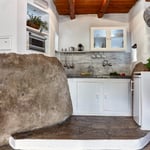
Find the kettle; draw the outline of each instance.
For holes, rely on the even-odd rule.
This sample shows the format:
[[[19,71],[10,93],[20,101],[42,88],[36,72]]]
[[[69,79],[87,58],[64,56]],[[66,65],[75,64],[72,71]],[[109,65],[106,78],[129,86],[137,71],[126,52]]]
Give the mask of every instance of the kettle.
[[[84,46],[82,44],[78,44],[78,51],[83,51],[84,50]]]
[[[69,51],[75,51],[75,47],[71,47],[70,46]]]

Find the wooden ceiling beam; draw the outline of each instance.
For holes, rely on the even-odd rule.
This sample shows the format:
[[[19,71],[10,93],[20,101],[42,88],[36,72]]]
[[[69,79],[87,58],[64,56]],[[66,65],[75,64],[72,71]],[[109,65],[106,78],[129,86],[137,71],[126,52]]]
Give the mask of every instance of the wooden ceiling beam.
[[[57,11],[59,14],[60,15],[69,15],[70,18],[73,19],[77,16],[75,15],[86,14],[98,14],[96,15],[100,18],[103,17],[104,14],[113,13],[128,13],[129,11],[132,7],[138,0],[52,0],[54,3],[56,7]],[[143,0],[146,2],[150,2],[150,0]]]
[[[111,0],[102,0],[101,6],[99,11],[98,14],[98,18],[102,18],[106,11],[109,5],[110,1]]]
[[[69,7],[70,17],[71,19],[75,19],[75,0],[68,0]]]

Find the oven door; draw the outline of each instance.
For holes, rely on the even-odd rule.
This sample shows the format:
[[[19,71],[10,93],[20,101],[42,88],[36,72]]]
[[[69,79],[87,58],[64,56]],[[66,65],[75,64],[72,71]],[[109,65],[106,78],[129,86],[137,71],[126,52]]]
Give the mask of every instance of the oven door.
[[[46,49],[45,47],[46,43],[45,45],[46,41],[46,38],[43,36],[38,35],[34,33],[31,33],[30,31],[29,36],[29,50],[35,50],[36,51],[45,52],[45,48]]]

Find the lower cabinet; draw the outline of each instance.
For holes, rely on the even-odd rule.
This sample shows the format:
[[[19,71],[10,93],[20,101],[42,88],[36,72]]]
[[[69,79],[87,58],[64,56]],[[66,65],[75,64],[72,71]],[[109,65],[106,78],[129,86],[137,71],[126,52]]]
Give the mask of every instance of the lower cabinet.
[[[77,94],[76,102],[77,114],[81,114],[85,115],[88,114],[86,115],[94,114],[92,115],[100,114],[100,109],[101,111],[100,107],[102,102],[102,96],[101,98],[102,92],[102,85],[101,83],[97,83],[93,81],[94,82],[86,81],[78,81],[77,84],[76,94]]]
[[[105,115],[109,115],[126,116],[130,116],[131,114],[131,101],[130,84],[130,80],[124,79],[112,79],[114,80],[106,81],[105,80],[104,85],[103,89],[104,89],[103,95],[104,93],[103,104],[103,114]]]
[[[81,78],[69,78],[68,80],[71,97],[73,106],[73,115],[94,115],[115,116],[131,116],[131,101],[130,84],[130,80],[128,79],[99,79],[89,78],[85,79]]]

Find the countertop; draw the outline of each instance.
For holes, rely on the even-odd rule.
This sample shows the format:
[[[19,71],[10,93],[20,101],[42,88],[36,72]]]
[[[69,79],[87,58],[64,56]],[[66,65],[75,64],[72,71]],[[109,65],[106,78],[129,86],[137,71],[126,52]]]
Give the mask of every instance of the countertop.
[[[130,75],[120,76],[119,75],[117,76],[103,75],[67,75],[67,78],[100,78],[113,79],[111,78],[116,79],[131,79],[131,76]]]

